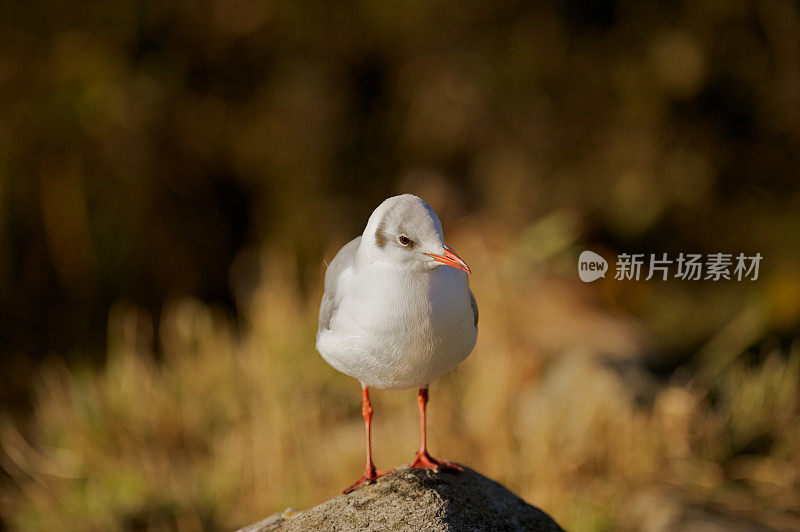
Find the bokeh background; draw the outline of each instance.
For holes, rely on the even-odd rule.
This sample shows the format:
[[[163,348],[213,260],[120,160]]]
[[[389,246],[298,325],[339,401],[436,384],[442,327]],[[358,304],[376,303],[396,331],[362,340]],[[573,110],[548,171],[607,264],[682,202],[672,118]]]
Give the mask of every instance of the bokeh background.
[[[384,197],[407,191],[423,196],[440,214],[449,243],[469,263],[481,317],[478,345],[469,360],[432,386],[430,442],[433,454],[467,464],[504,484],[572,530],[792,530],[800,527],[800,13],[796,2],[769,1],[429,2],[213,0],[186,2],[36,0],[0,4],[0,528],[27,530],[226,530],[289,507],[304,508],[334,496],[361,473],[363,456],[359,384],[327,366],[313,349],[324,262],[362,229],[370,212]],[[758,281],[579,281],[575,260],[584,248],[613,259],[618,253],[762,253]],[[375,456],[382,469],[410,461],[417,444],[415,391],[375,393]]]

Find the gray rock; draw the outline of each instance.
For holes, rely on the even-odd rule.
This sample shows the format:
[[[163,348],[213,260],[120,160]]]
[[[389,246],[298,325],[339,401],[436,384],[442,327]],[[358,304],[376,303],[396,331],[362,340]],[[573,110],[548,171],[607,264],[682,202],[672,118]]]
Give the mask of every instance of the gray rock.
[[[325,531],[368,530],[471,531],[527,530],[532,531],[562,531],[559,525],[544,512],[528,504],[499,484],[465,467],[463,472],[451,471],[435,472],[421,469],[403,469],[383,477],[373,484],[365,486],[349,494],[339,496],[308,510],[299,512],[285,511],[243,528],[238,532],[258,532],[314,530]]]

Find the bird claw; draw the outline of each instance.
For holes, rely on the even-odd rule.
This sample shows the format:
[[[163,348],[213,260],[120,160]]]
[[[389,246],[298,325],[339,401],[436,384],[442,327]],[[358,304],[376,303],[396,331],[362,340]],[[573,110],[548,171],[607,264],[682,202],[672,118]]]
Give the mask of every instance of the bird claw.
[[[445,461],[441,461],[432,457],[427,453],[422,453],[418,452],[414,461],[410,466],[410,468],[415,468],[430,469],[437,473],[442,470],[450,470],[463,471],[462,467],[454,463]]]
[[[348,487],[343,491],[344,494],[348,494],[354,491],[364,485],[368,485],[373,483],[380,477],[386,474],[393,472],[393,470],[385,471],[379,471],[374,469],[370,470],[366,470],[364,475],[362,475],[360,479]]]

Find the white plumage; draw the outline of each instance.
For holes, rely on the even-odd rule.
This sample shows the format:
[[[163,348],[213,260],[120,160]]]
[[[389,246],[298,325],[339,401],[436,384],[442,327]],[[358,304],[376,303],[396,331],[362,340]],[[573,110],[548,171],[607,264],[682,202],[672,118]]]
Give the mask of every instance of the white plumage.
[[[454,367],[468,356],[476,343],[478,319],[477,305],[468,284],[469,267],[444,243],[441,223],[432,208],[420,198],[406,194],[387,199],[373,212],[362,235],[351,241],[338,252],[326,271],[316,342],[317,349],[324,359],[336,369],[359,380],[363,389],[362,410],[366,434],[366,464],[363,476],[347,489],[345,494],[384,475],[373,464],[371,452],[371,429],[372,409],[369,397],[369,387],[388,389],[419,388],[418,399],[420,414],[420,447],[410,468],[460,470],[461,466],[432,458],[428,453],[426,443],[426,409],[429,385],[435,378]]]
[[[373,212],[363,234],[344,246],[329,265],[325,277],[325,289],[320,309],[316,347],[324,359],[336,369],[359,380],[362,385],[385,389],[402,389],[426,387],[437,377],[463,361],[473,349],[477,336],[477,309],[465,272],[437,261],[431,256],[442,256],[450,250],[444,244],[440,220],[431,207],[420,198],[407,194],[387,199]],[[402,237],[409,238],[410,246],[399,242]]]

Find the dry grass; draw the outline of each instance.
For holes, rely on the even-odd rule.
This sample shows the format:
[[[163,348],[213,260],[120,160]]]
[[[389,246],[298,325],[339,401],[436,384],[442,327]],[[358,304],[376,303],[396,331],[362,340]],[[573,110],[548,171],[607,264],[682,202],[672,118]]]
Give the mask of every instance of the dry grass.
[[[242,312],[240,330],[200,302],[185,299],[166,309],[160,330],[164,361],[154,363],[151,320],[135,309],[120,305],[111,313],[107,366],[101,371],[69,370],[56,361],[41,366],[32,436],[27,438],[7,420],[0,425],[2,468],[9,474],[0,501],[3,516],[15,529],[32,530],[151,528],[189,530],[237,527],[289,506],[302,509],[334,496],[361,473],[363,448],[358,382],[329,368],[314,351],[318,291],[306,299],[295,289],[297,276],[290,263],[265,250],[260,285]],[[710,507],[782,526],[791,520],[800,491],[799,353],[769,355],[761,366],[734,360],[703,385],[651,384],[646,387],[651,400],[645,407],[637,403],[637,387],[601,360],[601,353],[634,360],[647,346],[637,326],[604,311],[581,286],[541,274],[540,262],[569,252],[569,238],[547,251],[551,256],[521,259],[498,237],[492,250],[468,228],[452,241],[476,272],[471,281],[482,312],[477,350],[461,367],[440,379],[431,389],[430,442],[433,454],[467,464],[502,482],[573,530],[637,529],[669,525],[686,507]],[[375,447],[379,468],[409,462],[417,445],[415,392],[375,392]]]

